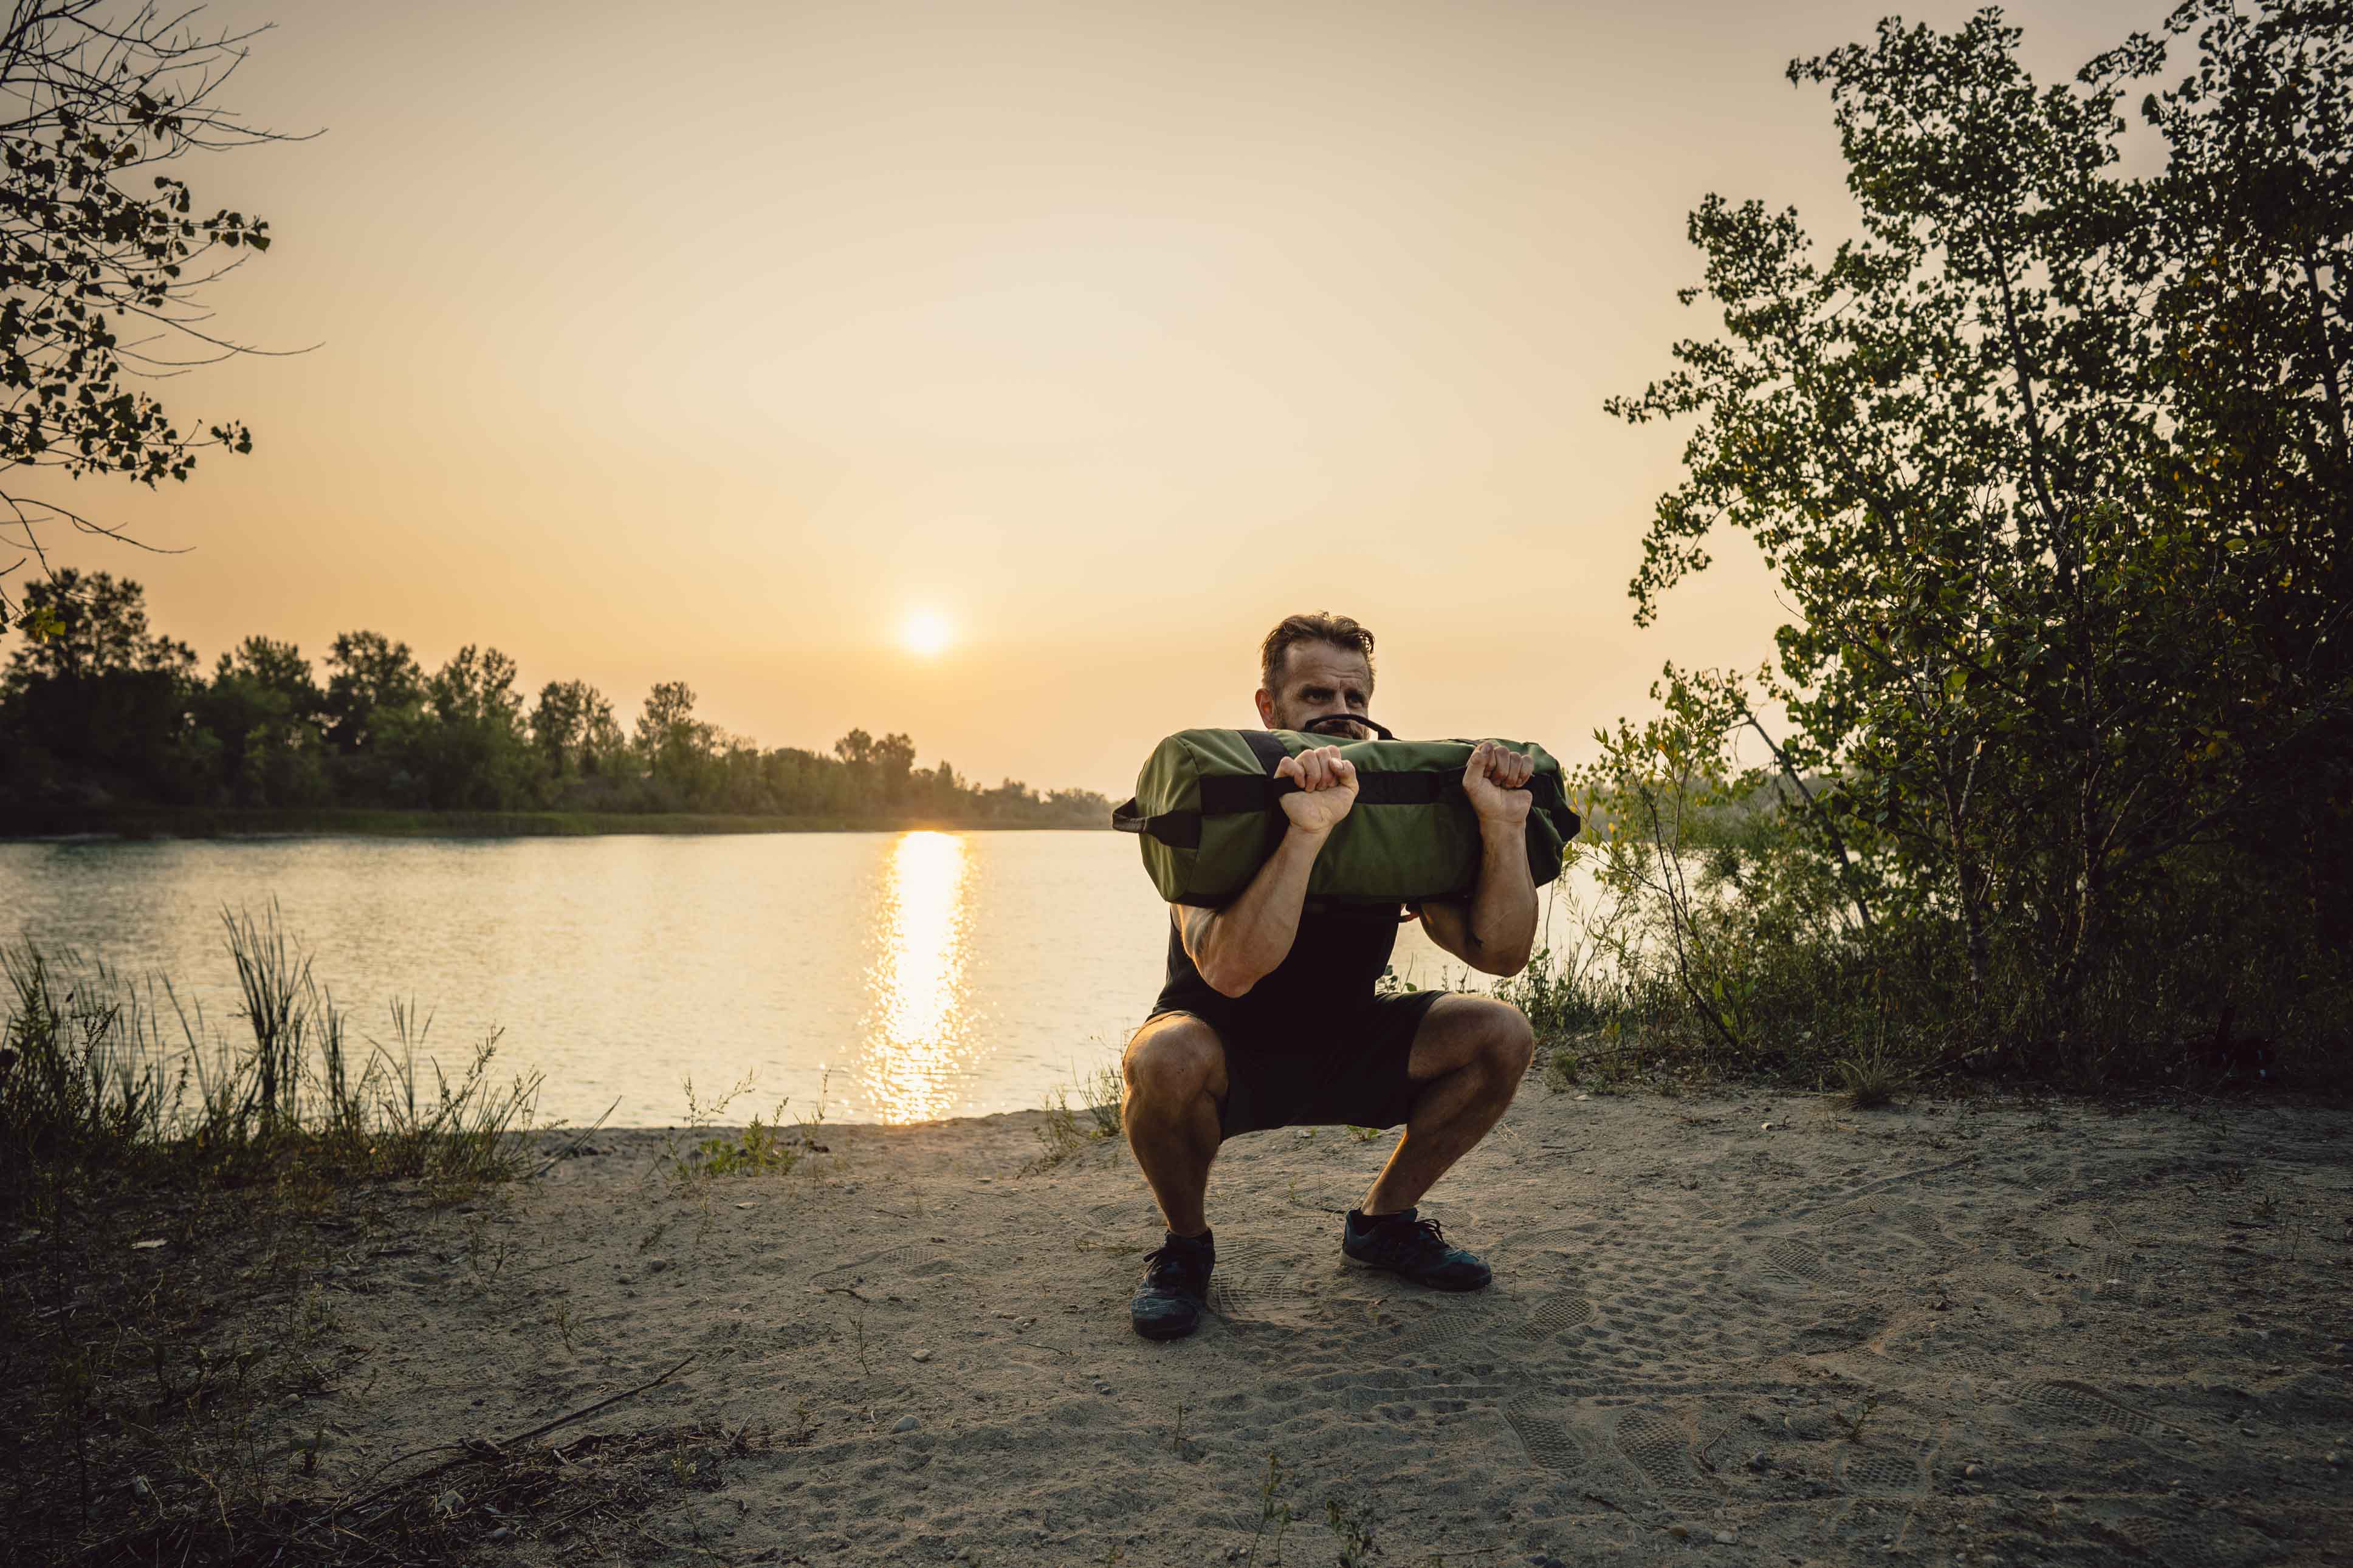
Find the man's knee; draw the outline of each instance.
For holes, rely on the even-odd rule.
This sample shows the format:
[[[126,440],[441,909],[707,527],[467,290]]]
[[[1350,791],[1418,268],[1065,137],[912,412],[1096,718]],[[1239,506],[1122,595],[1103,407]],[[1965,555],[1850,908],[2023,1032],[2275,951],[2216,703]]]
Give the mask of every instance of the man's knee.
[[[1489,1005],[1482,1020],[1482,1058],[1505,1084],[1516,1085],[1533,1062],[1535,1041],[1533,1026],[1518,1006],[1489,998]]]
[[[1123,1058],[1123,1072],[1129,1099],[1153,1104],[1186,1101],[1216,1090],[1223,1073],[1222,1046],[1215,1031],[1203,1022],[1187,1016],[1162,1020],[1132,1041]]]

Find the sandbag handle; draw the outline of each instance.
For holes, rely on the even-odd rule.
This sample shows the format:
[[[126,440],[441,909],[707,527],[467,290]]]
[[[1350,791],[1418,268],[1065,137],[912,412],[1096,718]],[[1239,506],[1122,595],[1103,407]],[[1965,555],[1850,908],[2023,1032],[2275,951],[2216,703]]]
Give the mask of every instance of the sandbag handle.
[[[1356,723],[1373,731],[1378,739],[1388,741],[1396,739],[1394,733],[1385,726],[1365,715],[1328,714],[1310,721],[1297,732],[1321,734],[1326,733],[1317,726],[1336,723]]]

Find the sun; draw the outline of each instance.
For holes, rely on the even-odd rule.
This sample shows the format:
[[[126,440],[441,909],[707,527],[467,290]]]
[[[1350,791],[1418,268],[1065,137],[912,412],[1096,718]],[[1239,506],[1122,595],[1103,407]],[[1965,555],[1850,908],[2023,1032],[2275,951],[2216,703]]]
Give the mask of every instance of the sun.
[[[912,612],[902,621],[900,630],[901,642],[907,650],[921,657],[930,658],[944,652],[953,641],[953,629],[946,618],[934,611],[924,609]]]

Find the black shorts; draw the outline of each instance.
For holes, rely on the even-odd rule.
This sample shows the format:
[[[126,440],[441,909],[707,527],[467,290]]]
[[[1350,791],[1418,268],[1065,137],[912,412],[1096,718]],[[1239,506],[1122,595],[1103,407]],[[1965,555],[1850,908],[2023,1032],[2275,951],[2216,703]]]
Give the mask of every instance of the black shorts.
[[[1197,1007],[1163,1007],[1153,1018],[1179,1011],[1199,1019],[1219,1035],[1229,1088],[1219,1107],[1221,1137],[1295,1125],[1350,1125],[1387,1129],[1406,1122],[1419,1089],[1409,1078],[1409,1052],[1422,1019],[1443,991],[1427,990],[1374,997],[1355,1009],[1315,1015],[1311,1027],[1328,1043],[1302,1050],[1297,1037],[1266,1038],[1229,1016],[1214,1016]]]

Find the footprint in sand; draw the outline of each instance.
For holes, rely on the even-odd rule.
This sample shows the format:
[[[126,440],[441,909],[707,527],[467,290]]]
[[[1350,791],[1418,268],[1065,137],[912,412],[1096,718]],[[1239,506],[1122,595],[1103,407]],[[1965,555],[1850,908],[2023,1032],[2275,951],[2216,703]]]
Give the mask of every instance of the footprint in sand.
[[[1946,1230],[1933,1210],[1918,1203],[1883,1198],[1865,1200],[1874,1205],[1877,1218],[1893,1225],[1894,1228],[1926,1249],[1929,1257],[1928,1272],[1943,1273],[1957,1266],[1967,1256],[1968,1249]]]
[[[1416,1420],[1424,1415],[1460,1413],[1514,1394],[1513,1386],[1493,1383],[1376,1382],[1349,1387],[1345,1394],[1345,1406],[1353,1413],[1377,1415],[1392,1421]]]
[[[2019,1392],[2020,1406],[2030,1421],[2037,1425],[2104,1426],[2143,1436],[2170,1426],[2160,1418],[2122,1404],[2090,1384],[2071,1379],[2027,1383]]]
[[[843,1265],[810,1275],[810,1285],[830,1289],[926,1279],[955,1273],[955,1267],[943,1247],[918,1242],[885,1249]]]
[[[1159,1217],[1145,1199],[1129,1198],[1090,1205],[1081,1211],[1090,1228],[1116,1237],[1155,1237],[1160,1231]]]
[[[1574,1474],[1587,1468],[1588,1454],[1574,1434],[1571,1425],[1552,1406],[1533,1396],[1524,1394],[1506,1401],[1502,1412],[1504,1421],[1522,1446],[1531,1465],[1564,1475]]]
[[[1490,1249],[1491,1256],[1500,1258],[1544,1251],[1572,1251],[1586,1244],[1592,1226],[1555,1226],[1501,1238]]]
[[[1840,1455],[1835,1471],[1841,1487],[1851,1495],[1876,1497],[1914,1497],[1925,1495],[1928,1489],[1927,1450],[1904,1453],[1850,1447]]]
[[[1444,1307],[1403,1331],[1381,1349],[1391,1357],[1408,1357],[1450,1349],[1474,1336],[1483,1342],[1517,1326],[1519,1321],[1507,1307],[1481,1303]]]
[[[1211,1311],[1230,1321],[1297,1328],[1310,1325],[1316,1316],[1317,1299],[1300,1285],[1298,1261],[1268,1244],[1243,1238],[1219,1246],[1206,1300]]]
[[[1880,1293],[1880,1288],[1864,1282],[1852,1268],[1835,1259],[1821,1247],[1796,1238],[1783,1237],[1767,1242],[1763,1252],[1767,1262],[1774,1271],[1810,1289],[1853,1296],[1872,1296]]]
[[[2147,1296],[2147,1270],[2138,1255],[2130,1249],[2114,1249],[2099,1253],[2077,1287],[2076,1294],[2079,1300],[2140,1301]]]
[[[1580,1296],[1564,1294],[1550,1297],[1541,1302],[1530,1316],[1524,1332],[1526,1337],[1543,1339],[1591,1322],[1596,1315],[1593,1303]]]
[[[2169,1568],[2254,1568],[2280,1561],[2278,1542],[2222,1521],[2202,1520],[2193,1526],[2153,1519],[2126,1522],[2116,1532],[2136,1543],[2148,1559]]]
[[[1690,1436],[1683,1422],[1667,1411],[1636,1406],[1621,1412],[1611,1436],[1614,1447],[1649,1485],[1673,1507],[1683,1508],[1706,1507],[1715,1500],[1692,1460]]]
[[[1774,1269],[1787,1278],[1805,1286],[1829,1289],[1840,1281],[1831,1270],[1826,1258],[1819,1249],[1807,1243],[1785,1237],[1768,1242],[1765,1249],[1766,1259]]]
[[[1484,1354],[1498,1353],[1505,1363],[1561,1332],[1592,1321],[1594,1306],[1583,1297],[1565,1294],[1544,1298],[1532,1311],[1522,1312],[1510,1303],[1482,1302],[1443,1306],[1428,1318],[1406,1329],[1382,1349],[1391,1357],[1407,1357],[1457,1349]]]
[[[1804,1354],[1865,1348],[1890,1322],[1888,1311],[1868,1301],[1834,1302],[1822,1317],[1797,1330],[1793,1348]]]

